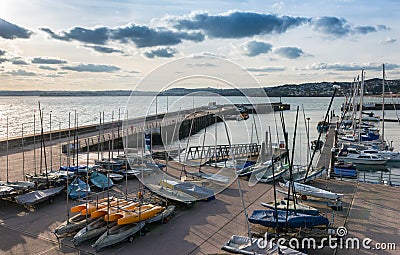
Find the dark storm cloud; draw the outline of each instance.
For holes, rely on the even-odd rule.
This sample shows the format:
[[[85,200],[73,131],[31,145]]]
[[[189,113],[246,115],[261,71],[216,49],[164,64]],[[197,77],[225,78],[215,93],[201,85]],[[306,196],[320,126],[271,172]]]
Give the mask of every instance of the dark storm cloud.
[[[34,58],[31,62],[31,63],[36,64],[66,64],[67,62],[67,61],[59,59],[44,58],[40,57],[38,57]]]
[[[0,48],[0,56],[7,54],[6,53],[6,51],[5,50],[1,50]]]
[[[80,65],[68,66],[64,66],[60,68],[64,70],[69,70],[79,72],[102,72],[109,73],[114,72],[120,70],[120,68],[116,66],[108,65],[104,65],[86,64],[78,64]]]
[[[174,49],[169,47],[165,48],[160,48],[152,50],[146,51],[145,50],[144,55],[148,58],[162,57],[163,58],[169,58],[173,57],[176,52],[178,52]]]
[[[304,53],[300,48],[294,47],[280,47],[275,50],[275,53],[282,57],[290,59],[293,59],[298,58],[304,55]]]
[[[286,32],[288,29],[300,26],[308,22],[309,18],[284,16],[272,14],[267,14],[251,12],[242,12],[236,11],[225,14],[213,15],[206,12],[198,13],[194,13],[188,16],[180,17],[171,17],[167,19],[174,27],[181,30],[200,30],[210,37],[219,38],[238,38],[249,37],[257,35],[277,33],[278,34]]]
[[[250,56],[256,56],[261,54],[270,52],[272,48],[272,45],[268,43],[257,41],[249,41],[241,45],[243,51],[245,55]]]
[[[123,51],[109,47],[94,45],[85,45],[85,47],[90,48],[91,48],[96,51],[102,53],[123,53]]]
[[[0,37],[7,39],[28,38],[31,36],[32,32],[26,29],[16,25],[8,22],[3,19],[0,18]]]

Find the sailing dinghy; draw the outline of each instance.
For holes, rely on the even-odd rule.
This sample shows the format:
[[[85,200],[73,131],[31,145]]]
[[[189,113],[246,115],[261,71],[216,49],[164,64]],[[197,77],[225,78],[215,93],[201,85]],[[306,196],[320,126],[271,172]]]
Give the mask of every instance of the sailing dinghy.
[[[276,210],[254,210],[252,214],[248,219],[249,222],[267,227],[280,228],[286,228],[284,227],[293,228],[311,228],[317,226],[322,226],[322,225],[326,226],[329,224],[329,220],[326,217],[318,215],[310,215],[280,210],[274,211]],[[288,215],[286,218],[286,213]]]
[[[326,199],[333,200],[341,199],[344,195],[343,194],[331,192],[326,190],[315,187],[308,185],[295,182],[293,182],[295,192],[298,194],[309,196]],[[281,187],[288,188],[289,186],[289,182],[288,180],[285,184],[281,183],[280,184]]]

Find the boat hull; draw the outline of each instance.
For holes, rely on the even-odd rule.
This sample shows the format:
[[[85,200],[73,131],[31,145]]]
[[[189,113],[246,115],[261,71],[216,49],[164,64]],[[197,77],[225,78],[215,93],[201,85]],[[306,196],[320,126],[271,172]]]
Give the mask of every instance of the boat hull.
[[[126,225],[117,225],[113,227],[101,235],[97,240],[92,246],[96,251],[98,251],[106,247],[122,242],[127,240],[138,232],[145,226],[145,221],[144,223],[143,221],[138,223]]]

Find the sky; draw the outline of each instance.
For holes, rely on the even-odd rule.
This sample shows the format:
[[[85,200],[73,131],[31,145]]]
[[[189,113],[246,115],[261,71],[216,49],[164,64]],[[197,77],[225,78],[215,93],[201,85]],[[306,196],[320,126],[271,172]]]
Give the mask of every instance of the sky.
[[[216,1],[177,0],[171,1],[137,0],[133,1],[123,0],[87,0],[83,1],[71,0],[0,0],[0,90],[130,90],[160,67],[186,58],[187,63],[192,58],[204,56],[203,63],[197,63],[196,70],[201,74],[207,74],[207,67],[219,67],[207,62],[210,58],[220,58],[239,66],[255,78],[261,86],[266,87],[288,84],[329,81],[352,81],[365,67],[367,79],[381,76],[382,62],[386,67],[387,79],[400,79],[400,22],[398,16],[400,12],[400,2],[396,0],[366,1],[351,0],[269,1],[231,1],[226,0]],[[166,85],[161,77],[140,90],[158,90]],[[242,86],[255,87],[255,83]],[[169,70],[178,73],[183,70]]]

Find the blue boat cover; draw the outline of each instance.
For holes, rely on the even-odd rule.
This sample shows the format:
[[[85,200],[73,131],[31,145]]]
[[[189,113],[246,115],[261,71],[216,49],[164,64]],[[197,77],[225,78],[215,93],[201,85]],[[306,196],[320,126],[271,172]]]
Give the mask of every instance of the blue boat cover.
[[[97,188],[102,189],[106,189],[111,188],[114,184],[112,180],[108,178],[107,177],[107,176],[98,172],[93,172],[90,177],[90,180]]]
[[[90,186],[87,186],[85,182],[80,179],[81,178],[76,177],[68,186],[67,191],[68,194],[71,199],[76,199],[86,197],[86,193],[90,193]]]
[[[248,221],[255,224],[259,224],[263,226],[269,227],[273,227],[286,228],[284,227],[293,228],[303,228],[307,227],[310,228],[315,226],[324,225],[328,226],[329,222],[327,218],[319,215],[309,215],[298,213],[288,211],[287,224],[286,221],[286,211],[282,210],[277,210],[277,215],[278,221],[277,223],[276,217],[275,210],[254,210],[252,214],[248,219]]]

